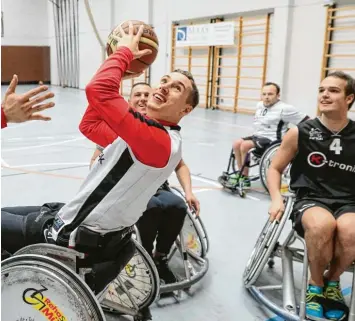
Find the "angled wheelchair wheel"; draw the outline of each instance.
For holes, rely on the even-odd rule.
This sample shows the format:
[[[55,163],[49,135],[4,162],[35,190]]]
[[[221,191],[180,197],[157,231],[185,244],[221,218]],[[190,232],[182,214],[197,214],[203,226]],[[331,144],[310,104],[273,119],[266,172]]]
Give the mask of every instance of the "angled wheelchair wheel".
[[[268,192],[267,181],[267,172],[269,168],[273,158],[281,144],[282,143],[276,143],[266,150],[266,151],[263,155],[260,161],[259,171],[260,179],[261,183],[264,188],[266,192]],[[290,165],[288,165],[283,174],[281,180],[281,188],[282,194],[284,194],[288,192],[289,181],[290,181],[289,175]]]
[[[2,306],[1,314],[2,320],[67,320],[90,321],[105,321],[105,317],[99,303],[93,293],[80,277],[73,271],[65,265],[52,258],[40,255],[30,254],[23,254],[10,257],[2,262],[1,278]]]
[[[192,210],[192,212],[188,207],[187,213],[182,230],[184,240],[187,251],[202,258],[206,257],[209,247],[209,241],[206,229],[202,222],[201,218]],[[186,203],[186,200],[183,194],[179,189],[174,187],[170,187],[173,193],[181,197]]]
[[[269,259],[273,254],[277,246],[277,242],[285,224],[292,210],[293,202],[293,197],[287,197],[285,200],[285,211],[283,216],[279,222],[274,221],[272,224],[268,219],[258,238],[255,245],[243,274],[243,280],[246,288],[248,288],[255,283],[267,263]]]
[[[154,263],[152,259],[139,242],[133,239],[136,247],[135,254],[118,276],[108,287],[108,288],[100,299],[102,307],[105,311],[114,312],[121,314],[126,314],[136,316],[138,312],[152,304],[158,296],[160,283],[159,276]]]

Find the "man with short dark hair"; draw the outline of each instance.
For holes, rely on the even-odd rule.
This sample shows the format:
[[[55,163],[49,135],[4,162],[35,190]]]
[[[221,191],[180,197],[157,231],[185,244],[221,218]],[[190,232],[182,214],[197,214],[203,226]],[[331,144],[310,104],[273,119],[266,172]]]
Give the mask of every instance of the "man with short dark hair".
[[[295,229],[299,235],[305,238],[309,260],[310,278],[306,296],[306,311],[308,316],[333,320],[343,320],[345,314],[342,305],[344,301],[340,286],[340,277],[355,259],[355,145],[355,122],[348,118],[348,111],[354,103],[355,97],[355,81],[350,75],[338,71],[328,75],[320,84],[318,96],[318,105],[321,116],[304,122],[293,128],[285,135],[281,146],[274,157],[268,171],[268,186],[272,200],[269,212],[271,221],[280,219],[284,211],[283,199],[280,193],[280,182],[281,174],[291,161],[291,189],[296,193],[296,199],[291,217],[293,221]],[[326,299],[334,300],[341,304],[325,309],[323,304]]]
[[[248,151],[255,147],[262,151],[266,150],[272,142],[281,140],[287,129],[289,124],[296,124],[308,118],[307,115],[297,110],[294,106],[287,104],[280,100],[280,86],[272,82],[266,82],[262,89],[262,101],[257,103],[253,126],[254,130],[254,134],[237,140],[233,143],[233,149],[238,168],[241,169],[245,160]],[[230,176],[227,183],[234,186],[242,179],[244,188],[250,188],[250,181],[248,177],[249,171],[248,167],[244,167],[243,173],[239,172]]]
[[[90,122],[89,126],[78,126],[84,135],[98,145],[107,146],[100,158],[94,165],[74,198],[65,204],[46,204],[33,213],[32,208],[28,208],[30,215],[18,219],[14,225],[4,225],[5,220],[2,212],[2,232],[7,232],[7,238],[2,233],[2,246],[6,251],[9,247],[14,251],[24,245],[43,242],[53,243],[61,246],[70,247],[87,254],[85,260],[92,268],[92,272],[86,275],[86,281],[95,293],[102,291],[108,283],[112,281],[134,254],[131,238],[132,228],[144,211],[150,199],[176,168],[181,159],[181,140],[179,121],[193,110],[198,103],[198,92],[194,91],[194,80],[182,72],[173,72],[163,76],[158,87],[154,89],[147,103],[147,117],[139,113],[128,104],[119,93],[119,87],[125,73],[132,61],[150,53],[148,49],[140,50],[138,45],[143,32],[143,25],[134,36],[134,26],[130,22],[128,34],[121,28],[117,41],[117,50],[106,59],[85,89],[89,105],[83,117],[82,123]],[[101,135],[103,127],[108,127],[117,138]],[[8,236],[16,233],[16,239]],[[10,224],[16,221],[10,218]],[[7,209],[10,214],[15,211]]]
[[[169,267],[167,257],[183,226],[187,210],[186,204],[184,200],[170,190],[168,181],[166,181],[157,191],[150,200],[145,211],[137,223],[138,228],[143,247],[152,257],[155,263],[161,280],[166,283],[173,283],[177,281],[176,277]],[[175,170],[178,179],[184,191],[186,201],[191,208],[194,207],[197,215],[199,215],[200,205],[192,190],[190,170],[184,161],[181,159]],[[140,82],[133,85],[131,91],[128,101],[132,107],[142,114],[146,114],[147,108],[147,101],[152,90],[149,84]],[[100,155],[104,151],[104,147],[97,145],[90,166],[97,160]],[[106,130],[103,126],[101,135],[109,135],[113,134],[107,125]],[[85,127],[85,119],[80,126]],[[155,240],[156,242],[155,250],[153,254]]]

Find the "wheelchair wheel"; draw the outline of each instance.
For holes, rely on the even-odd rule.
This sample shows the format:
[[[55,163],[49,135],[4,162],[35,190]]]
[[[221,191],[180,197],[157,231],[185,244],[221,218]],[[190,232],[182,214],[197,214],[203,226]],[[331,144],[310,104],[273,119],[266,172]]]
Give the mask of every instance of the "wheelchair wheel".
[[[67,320],[90,321],[104,321],[105,317],[99,303],[94,295],[81,278],[66,266],[58,261],[52,258],[40,255],[28,254],[23,254],[10,257],[2,262],[2,268],[1,273],[2,307],[1,316],[3,320]]]
[[[288,197],[285,202],[285,210],[284,214],[279,223],[275,221],[272,224],[268,219],[261,233],[258,238],[243,274],[243,280],[246,287],[247,288],[254,284],[257,279],[273,253],[276,249],[278,239],[288,218],[288,216],[292,209],[293,203],[293,197]]]
[[[259,171],[260,179],[261,183],[264,188],[266,192],[268,192],[267,181],[267,172],[272,160],[281,144],[282,143],[277,143],[273,145],[268,149],[266,151],[263,155],[260,161]],[[288,192],[289,180],[289,175],[290,165],[288,165],[283,174],[281,180],[281,188],[282,194],[283,194]]]
[[[201,230],[203,234],[203,240],[205,244],[205,250],[206,256],[209,251],[210,245],[210,244],[209,240],[205,226],[200,217],[199,215],[196,219],[198,223],[201,227]]]
[[[184,240],[187,251],[204,259],[208,251],[209,243],[206,230],[199,216],[198,218],[193,210],[192,212],[188,207],[187,213],[182,230]],[[171,187],[172,192],[182,198],[186,202],[185,198],[182,192],[177,188]]]
[[[158,296],[160,283],[159,276],[154,263],[152,259],[139,242],[133,239],[136,247],[135,254],[129,262],[114,281],[109,285],[108,289],[105,293],[105,297],[102,299],[101,304],[104,310],[111,312],[123,313],[135,316],[138,312],[152,304]]]

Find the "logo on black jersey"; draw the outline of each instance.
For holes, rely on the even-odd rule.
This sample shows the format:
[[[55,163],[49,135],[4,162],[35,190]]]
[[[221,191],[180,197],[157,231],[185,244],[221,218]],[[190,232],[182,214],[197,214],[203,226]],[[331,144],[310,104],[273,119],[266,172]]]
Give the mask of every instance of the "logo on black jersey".
[[[322,131],[320,129],[316,128],[312,128],[309,133],[309,139],[312,140],[322,141],[323,140]]]
[[[326,157],[323,153],[317,152],[313,152],[308,155],[307,160],[309,164],[313,167],[319,168],[327,164],[329,168],[330,167],[334,168],[338,168],[341,170],[343,170],[355,173],[355,165],[352,165],[341,163],[331,160],[328,161]]]
[[[309,164],[313,167],[321,167],[327,163],[327,161],[326,157],[323,153],[317,152],[313,152],[308,155],[308,159],[307,159]]]

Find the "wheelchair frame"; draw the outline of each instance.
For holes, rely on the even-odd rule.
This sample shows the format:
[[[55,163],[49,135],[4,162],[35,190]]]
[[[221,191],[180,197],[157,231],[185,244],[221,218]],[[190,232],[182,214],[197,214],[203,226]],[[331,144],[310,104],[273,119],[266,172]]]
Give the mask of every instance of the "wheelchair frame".
[[[308,281],[308,259],[306,245],[304,239],[299,236],[293,228],[282,244],[279,244],[278,239],[286,222],[289,218],[292,211],[294,200],[294,195],[286,197],[285,211],[283,216],[279,223],[275,221],[271,223],[267,221],[258,239],[250,257],[243,275],[243,279],[245,286],[259,303],[263,304],[271,311],[286,320],[293,321],[305,321],[310,319],[306,319],[306,292]],[[267,262],[271,268],[274,264],[273,260],[274,256],[281,258],[282,262],[282,285],[273,285],[257,286],[255,283],[263,270]],[[303,267],[301,293],[300,298],[298,303],[296,299],[293,269],[293,261],[303,263]],[[272,291],[275,290],[283,290],[283,304],[281,308],[263,294],[263,291]],[[353,290],[351,300],[348,321],[355,321],[355,264],[354,266],[352,286]],[[298,239],[303,246],[303,249],[294,248],[292,245]],[[328,319],[311,318],[312,320],[323,321],[327,321]],[[351,273],[351,267],[347,270]]]
[[[235,157],[233,149],[231,150],[230,157],[228,163],[227,170],[218,178],[218,182],[224,187],[229,189],[233,192],[238,192],[239,196],[243,198],[246,196],[244,185],[243,181],[239,181],[237,185],[233,186],[227,184],[229,176],[243,171],[245,167],[252,168],[260,164],[260,159],[261,159],[260,155],[255,155],[254,153],[256,149],[252,147],[252,149],[248,151],[245,159],[241,169],[236,171],[235,164]],[[258,175],[250,176],[249,177],[250,182],[258,180],[260,177],[259,173]],[[252,165],[249,164],[253,161]],[[232,171],[230,172],[231,167]]]
[[[262,186],[268,194],[267,179],[267,170],[271,162],[270,158],[274,155],[282,143],[278,141],[275,141],[268,147],[262,155],[256,154],[256,147],[249,150],[246,156],[245,160],[241,169],[236,171],[235,164],[235,156],[232,148],[230,156],[228,163],[227,169],[218,179],[219,183],[224,187],[229,189],[233,192],[238,192],[239,196],[244,197],[246,195],[243,181],[240,181],[236,186],[232,186],[227,183],[229,176],[243,171],[245,167],[252,168],[259,165],[259,169],[258,174],[250,176],[249,177],[250,182],[256,181],[260,179]],[[287,179],[289,172],[289,167],[287,167],[283,179]],[[231,167],[232,171],[230,172]]]
[[[187,208],[187,220],[191,222],[195,230],[201,246],[201,253],[199,254],[194,253],[185,243],[185,239],[183,234],[184,227],[182,229],[178,238],[174,244],[168,256],[168,262],[170,262],[176,252],[179,251],[183,260],[185,276],[185,279],[175,283],[169,284],[164,284],[160,286],[160,294],[171,292],[178,291],[180,298],[182,293],[181,291],[189,289],[206,275],[209,267],[209,262],[206,256],[209,249],[209,240],[204,226],[199,216],[196,216],[195,212]],[[186,200],[182,192],[178,188],[170,187],[171,192],[182,198],[186,203]],[[136,235],[138,242],[141,242],[138,229],[139,228],[135,227]],[[194,263],[198,265],[199,269],[197,272],[189,259],[192,259]],[[186,218],[185,220],[184,226],[186,224]]]

